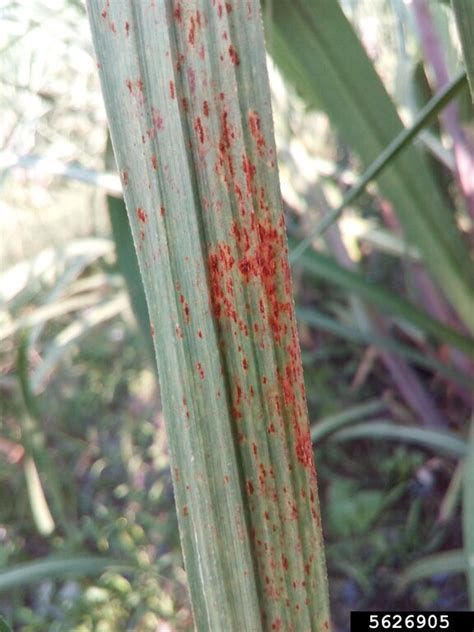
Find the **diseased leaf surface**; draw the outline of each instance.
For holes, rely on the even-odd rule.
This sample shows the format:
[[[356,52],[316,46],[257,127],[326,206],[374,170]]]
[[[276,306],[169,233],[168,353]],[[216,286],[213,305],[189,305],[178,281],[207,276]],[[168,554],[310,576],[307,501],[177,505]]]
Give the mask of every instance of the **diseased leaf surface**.
[[[329,626],[325,569],[315,475],[277,169],[259,2],[188,1],[112,2],[89,0],[89,12],[111,133],[147,297],[164,404],[182,543],[197,629],[219,632],[237,630],[327,630]]]

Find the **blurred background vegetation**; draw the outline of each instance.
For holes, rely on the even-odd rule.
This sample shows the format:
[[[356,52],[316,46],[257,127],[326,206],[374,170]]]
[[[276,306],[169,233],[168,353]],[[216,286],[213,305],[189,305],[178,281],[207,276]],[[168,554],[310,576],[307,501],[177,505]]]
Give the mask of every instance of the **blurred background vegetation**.
[[[1,1],[1,72],[0,227],[0,612],[16,631],[168,632],[193,629],[177,527],[156,373],[150,351],[148,321],[109,142],[85,9],[79,0]],[[282,188],[293,255],[295,292],[326,539],[334,629],[348,631],[350,609],[474,609],[474,581],[466,560],[474,554],[474,441],[469,442],[472,404],[473,346],[464,316],[474,309],[468,295],[454,306],[423,251],[403,236],[396,206],[407,180],[398,180],[391,194],[373,182],[323,230],[320,221],[343,201],[375,155],[369,157],[370,133],[360,140],[345,129],[358,118],[356,98],[341,103],[318,92],[317,74],[327,71],[325,58],[301,59],[297,41],[313,35],[301,32],[285,33],[285,1],[264,4],[271,84]],[[410,126],[423,106],[463,70],[461,50],[450,5],[437,0],[344,0],[342,6],[406,126]],[[420,131],[414,140],[423,172],[411,174],[426,186],[426,197],[403,212],[421,215],[435,188],[444,214],[456,228],[468,271],[474,243],[473,112],[466,82],[460,80],[454,101]],[[387,117],[379,143],[397,127],[382,98],[374,128]],[[347,48],[345,73],[356,74]],[[364,88],[367,101],[378,96],[370,87]],[[310,247],[302,254],[297,244],[305,238]],[[321,235],[311,243],[315,225]]]

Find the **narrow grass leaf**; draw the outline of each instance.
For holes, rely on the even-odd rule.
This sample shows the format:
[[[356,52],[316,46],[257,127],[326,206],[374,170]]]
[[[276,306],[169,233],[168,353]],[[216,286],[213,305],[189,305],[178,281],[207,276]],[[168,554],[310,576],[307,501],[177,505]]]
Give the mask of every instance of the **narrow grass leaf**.
[[[147,304],[132,235],[127,215],[125,204],[122,198],[107,195],[107,207],[115,243],[118,267],[124,278],[130,300],[131,307],[140,330],[147,350],[153,350],[150,331],[150,322]],[[154,364],[154,355],[152,359]]]
[[[450,433],[414,427],[397,425],[393,423],[383,422],[368,422],[354,425],[352,428],[342,430],[333,434],[331,440],[336,441],[352,441],[358,439],[362,439],[391,440],[416,444],[429,449],[462,457],[466,455],[467,451],[466,443],[455,435]]]
[[[124,572],[132,569],[129,565],[116,559],[90,556],[63,557],[50,557],[31,562],[16,564],[12,568],[0,571],[0,593],[25,586],[46,579],[54,580],[55,579],[76,578],[93,575],[99,575],[107,570]]]
[[[399,590],[404,590],[408,586],[419,581],[436,577],[436,575],[443,575],[453,573],[464,573],[466,570],[466,558],[463,549],[445,552],[425,557],[415,562],[406,569],[399,578]]]
[[[461,461],[456,467],[452,476],[448,487],[439,506],[438,517],[438,522],[445,523],[452,519],[462,496],[463,471],[463,462]]]
[[[374,400],[351,407],[337,414],[331,415],[316,422],[311,429],[311,439],[314,445],[323,438],[350,423],[356,422],[362,419],[366,419],[373,415],[382,412],[388,408],[383,400]]]

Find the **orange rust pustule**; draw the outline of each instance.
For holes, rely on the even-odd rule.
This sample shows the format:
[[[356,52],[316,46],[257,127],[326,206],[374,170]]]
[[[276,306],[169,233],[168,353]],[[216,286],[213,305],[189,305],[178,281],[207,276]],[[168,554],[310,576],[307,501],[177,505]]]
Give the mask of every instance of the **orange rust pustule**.
[[[149,139],[151,140],[156,137],[156,133],[162,131],[164,128],[164,122],[162,117],[158,109],[153,106],[151,108],[152,127],[148,129],[146,133]]]
[[[183,312],[184,320],[185,324],[188,325],[190,321],[190,313],[189,306],[183,294],[180,294],[179,298],[180,304],[181,302]]]
[[[203,22],[201,14],[199,10],[195,11],[197,12],[191,14],[189,19],[188,42],[190,46],[195,47],[196,41],[197,31],[202,28]]]
[[[222,176],[228,190],[232,190],[232,184],[235,178],[235,170],[231,148],[235,137],[235,133],[229,121],[228,111],[224,108],[220,115],[220,134],[218,146],[218,156],[215,168],[217,174]]]
[[[266,144],[264,136],[261,131],[261,125],[259,116],[256,111],[252,110],[248,116],[248,120],[251,134],[255,142],[257,150],[259,156],[263,158],[265,155],[266,148]]]
[[[313,448],[310,433],[308,428],[307,431],[298,433],[300,435],[297,440],[296,447],[296,454],[298,459],[303,466],[308,469],[313,469],[314,465],[313,456]]]
[[[201,144],[203,144],[205,139],[204,134],[204,130],[200,117],[196,117],[194,125],[194,128],[197,136]]]
[[[239,56],[237,52],[232,44],[230,44],[228,50],[229,56],[231,61],[233,65],[238,66],[240,65],[240,60]]]
[[[137,207],[136,209],[136,213],[138,218],[140,222],[145,223],[147,222],[147,215],[145,211],[141,207]]]
[[[232,279],[228,274],[233,268],[235,264],[235,258],[232,256],[230,246],[226,244],[219,244],[215,252],[210,253],[208,259],[208,265],[211,290],[211,302],[214,315],[219,320],[223,318],[231,319],[232,321],[237,322],[237,312],[235,304],[235,298],[233,290],[233,283]]]
[[[247,191],[249,195],[253,193],[254,187],[254,180],[256,173],[256,168],[255,166],[246,155],[242,155],[242,168],[245,175]]]
[[[182,11],[180,3],[177,3],[173,13],[175,21],[179,24],[182,24]]]
[[[196,23],[195,19],[193,15],[191,15],[190,20],[190,26],[188,34],[188,41],[191,46],[194,46],[195,44],[196,27]]]
[[[205,376],[205,373],[201,363],[199,362],[196,363],[196,368],[199,375],[200,379],[204,380]]]

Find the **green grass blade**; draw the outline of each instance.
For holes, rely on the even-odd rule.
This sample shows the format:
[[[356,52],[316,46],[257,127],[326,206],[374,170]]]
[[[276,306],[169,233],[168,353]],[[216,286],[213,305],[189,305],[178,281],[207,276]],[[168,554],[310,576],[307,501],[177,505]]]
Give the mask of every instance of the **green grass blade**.
[[[384,400],[375,400],[354,406],[345,410],[340,413],[332,415],[318,421],[312,426],[311,433],[311,439],[313,444],[317,444],[323,438],[350,423],[355,422],[381,412],[387,408]]]
[[[406,569],[399,578],[399,590],[403,590],[409,585],[440,574],[453,573],[464,573],[466,570],[466,558],[463,550],[461,549],[441,553],[423,558],[415,562]]]
[[[46,579],[51,579],[72,577],[76,578],[93,575],[98,575],[107,570],[126,571],[130,567],[117,559],[88,556],[64,557],[63,558],[53,557],[15,565],[11,569],[0,570],[0,593],[4,592]]]
[[[464,549],[467,562],[466,574],[467,572],[468,591],[470,608],[474,610],[474,417],[471,422],[470,437],[468,447],[468,451],[464,465],[463,478],[463,531]]]
[[[445,343],[457,347],[470,357],[474,357],[474,341],[433,318],[407,301],[377,284],[366,281],[360,274],[344,268],[329,257],[315,251],[308,250],[301,255],[297,264],[312,275],[338,285],[376,305],[388,315],[402,317],[423,331],[435,336]],[[290,247],[295,243],[291,238]]]
[[[460,502],[462,494],[463,472],[463,462],[461,461],[456,467],[452,476],[450,482],[439,506],[438,517],[438,523],[446,523],[453,518],[458,505]]]
[[[432,119],[438,112],[442,110],[465,85],[467,80],[466,73],[462,72],[426,104],[419,113],[415,120],[409,128],[403,129],[371,164],[360,178],[354,187],[350,189],[339,206],[327,214],[310,232],[308,236],[304,238],[292,252],[289,260],[294,263],[311,244],[315,238],[323,234],[342,214],[347,207],[355,202],[364,191],[369,183],[381,174],[383,170],[391,164],[398,154],[410,144],[417,135]]]
[[[432,450],[453,454],[461,457],[466,455],[467,449],[465,441],[450,433],[407,426],[402,426],[386,422],[368,422],[357,424],[353,428],[341,430],[332,435],[332,441],[345,441],[359,439],[367,439],[390,440],[406,442],[416,444]]]
[[[272,3],[271,20],[268,24],[268,41],[271,53],[278,65],[310,106],[323,108],[346,142],[360,157],[367,168],[403,130],[403,126],[395,108],[372,64],[337,2],[330,0],[280,0]],[[452,217],[447,213],[438,193],[436,185],[418,148],[410,144],[380,175],[378,180],[382,193],[392,202],[409,241],[419,249],[436,282],[455,307],[467,326],[474,332],[474,287],[472,283],[474,267]],[[296,66],[298,72],[291,74]]]
[[[88,8],[106,108],[152,324],[170,451],[182,546],[197,629],[211,631],[290,629],[324,631],[329,625],[325,567],[313,461],[277,171],[259,2],[215,3],[201,1],[144,3],[127,1],[105,5],[101,0],[89,0]]]
[[[153,348],[150,331],[150,322],[147,304],[132,235],[123,199],[107,195],[107,207],[115,243],[118,267],[124,278],[128,292],[132,309],[141,332],[147,349],[152,352]],[[152,359],[154,365],[154,356]]]
[[[452,0],[452,3],[456,17],[460,37],[463,49],[465,63],[468,75],[471,93],[474,102],[474,5],[472,0]]]

